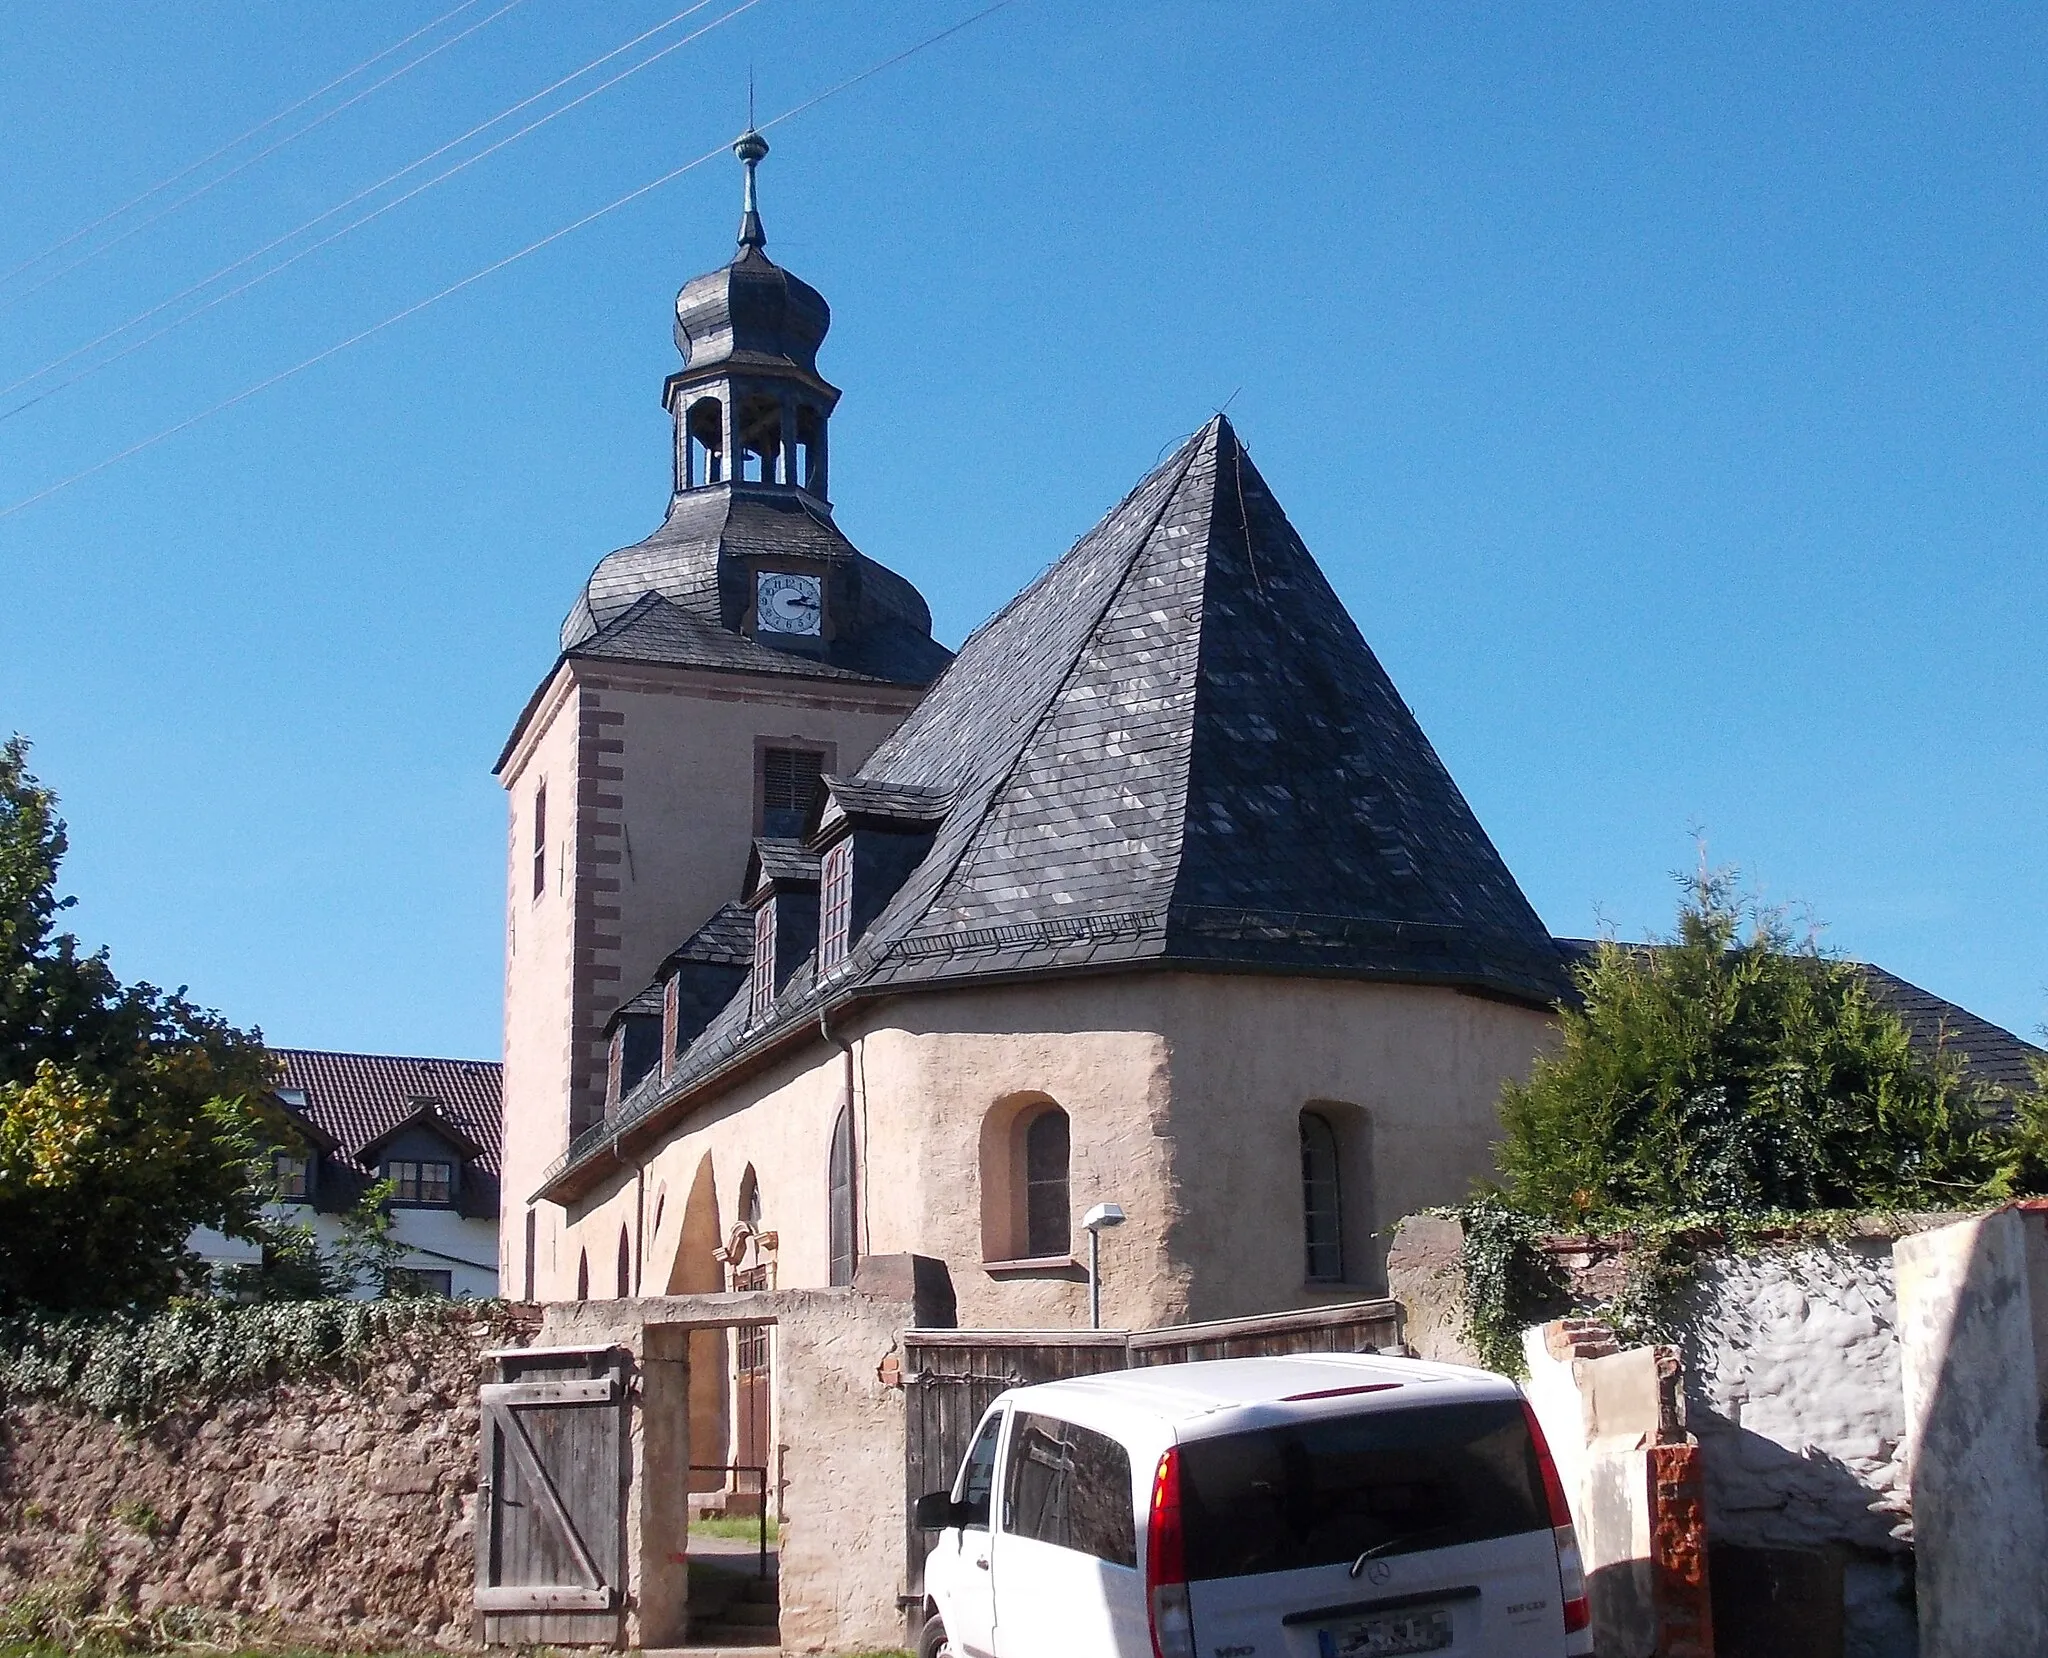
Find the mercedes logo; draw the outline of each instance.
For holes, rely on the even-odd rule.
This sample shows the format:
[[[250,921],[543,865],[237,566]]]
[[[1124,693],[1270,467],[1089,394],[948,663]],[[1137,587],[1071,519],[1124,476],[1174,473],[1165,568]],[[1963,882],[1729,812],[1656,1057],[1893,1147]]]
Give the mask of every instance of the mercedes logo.
[[[1383,1585],[1388,1582],[1392,1574],[1392,1566],[1384,1561],[1375,1561],[1370,1564],[1367,1570],[1368,1580],[1375,1585]]]

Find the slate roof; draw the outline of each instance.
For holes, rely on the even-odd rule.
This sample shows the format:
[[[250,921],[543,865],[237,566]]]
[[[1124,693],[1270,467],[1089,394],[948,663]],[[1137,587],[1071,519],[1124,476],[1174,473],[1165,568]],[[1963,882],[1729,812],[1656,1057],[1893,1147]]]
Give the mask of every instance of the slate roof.
[[[1850,962],[1864,980],[1874,1002],[1898,1016],[1916,1045],[1930,1050],[1939,1042],[1968,1061],[1970,1076],[1995,1090],[2026,1093],[2036,1085],[2033,1063],[2044,1057],[2043,1050],[1976,1014],[1871,963]],[[1595,940],[1558,939],[1559,948],[1574,965],[1589,958],[1597,947]],[[1647,944],[1631,943],[1624,948],[1647,951]]]
[[[1559,951],[1224,418],[1216,416],[1069,552],[974,635],[900,728],[873,753],[850,787],[951,797],[931,851],[821,987],[807,962],[757,1024],[738,993],[662,1084],[651,1085],[593,1133],[593,1145],[847,995],[1013,976],[1137,966],[1319,973],[1461,986],[1545,1006],[1569,992]]]
[[[932,823],[944,818],[954,799],[950,790],[904,784],[884,779],[850,779],[827,775],[823,780],[826,795],[842,814],[850,818],[877,818],[899,823]]]
[[[712,631],[761,653],[744,664],[755,671],[816,674],[818,657],[754,644],[739,634],[749,607],[748,575],[756,559],[794,557],[828,567],[836,638],[825,648],[824,665],[854,676],[893,683],[926,684],[944,668],[951,655],[930,636],[930,611],[913,584],[856,550],[821,506],[793,490],[724,483],[677,492],[662,527],[642,542],[614,551],[599,562],[562,626],[563,653],[581,655],[647,593],[657,594]],[[717,642],[675,631],[672,638],[644,632],[639,638],[641,649],[715,650]],[[692,666],[738,666],[718,656],[700,663],[686,655]],[[664,661],[674,658],[658,654],[638,659]]]
[[[418,1114],[422,1099],[435,1101],[439,1112],[458,1133],[480,1149],[479,1163],[492,1176],[499,1174],[502,1141],[501,1066],[498,1062],[287,1049],[273,1049],[283,1071],[277,1089],[304,1091],[305,1105],[289,1104],[289,1109],[333,1141],[342,1159],[364,1174],[375,1173],[374,1160],[363,1162],[363,1153]]]
[[[755,891],[762,882],[817,885],[820,880],[820,857],[796,840],[763,837],[755,839],[745,882],[748,892]]]
[[[664,981],[673,974],[681,976],[678,991],[678,1026],[685,1030],[701,1030],[723,1008],[736,986],[743,983],[752,960],[755,921],[752,912],[738,902],[728,902],[711,916],[686,943],[664,959],[653,981],[617,1008],[605,1023],[607,1037],[621,1020],[630,1015],[664,1016]]]
[[[1460,984],[1547,1004],[1564,988],[1555,947],[1413,718],[1221,415],[1143,482],[1103,523],[976,635],[906,723],[876,750],[858,778],[953,791],[956,801],[929,856],[869,931],[865,985],[890,987],[970,976],[1135,962],[1304,970]]]

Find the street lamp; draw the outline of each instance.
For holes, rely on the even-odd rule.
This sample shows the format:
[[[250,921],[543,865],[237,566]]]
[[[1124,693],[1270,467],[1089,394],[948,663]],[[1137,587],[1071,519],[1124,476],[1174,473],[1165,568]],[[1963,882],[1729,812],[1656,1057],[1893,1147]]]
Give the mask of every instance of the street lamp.
[[[1120,1205],[1113,1203],[1098,1203],[1084,1214],[1082,1225],[1089,1237],[1089,1296],[1091,1329],[1101,1329],[1101,1283],[1099,1267],[1099,1243],[1102,1230],[1123,1225],[1126,1217]]]

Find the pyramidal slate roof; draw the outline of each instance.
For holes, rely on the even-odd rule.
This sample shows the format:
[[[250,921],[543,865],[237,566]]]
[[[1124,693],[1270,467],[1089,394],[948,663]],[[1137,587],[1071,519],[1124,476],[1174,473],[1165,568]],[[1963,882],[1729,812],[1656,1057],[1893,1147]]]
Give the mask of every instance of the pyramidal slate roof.
[[[972,638],[916,711],[872,756],[855,781],[951,791],[956,799],[931,853],[870,930],[850,974],[875,987],[987,974],[1145,962],[1317,971],[1463,985],[1548,1005],[1566,988],[1557,948],[1224,417],[1217,415],[1065,557]]]
[[[1007,977],[1145,966],[1334,975],[1457,986],[1547,1007],[1569,994],[1564,959],[1224,417],[1219,415],[1178,449],[1072,550],[972,636],[904,723],[838,791],[951,801],[929,852],[841,963],[820,980],[807,961],[762,1018],[739,992],[671,1071],[571,1148],[555,1178],[745,1055],[817,1021],[819,1007],[856,995]]]

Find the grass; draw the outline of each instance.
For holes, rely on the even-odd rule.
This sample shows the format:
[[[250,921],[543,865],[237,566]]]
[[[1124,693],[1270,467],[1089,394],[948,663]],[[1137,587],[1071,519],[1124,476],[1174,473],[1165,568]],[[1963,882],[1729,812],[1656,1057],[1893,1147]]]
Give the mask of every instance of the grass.
[[[721,1516],[706,1515],[691,1518],[688,1529],[692,1534],[753,1542],[757,1538],[759,1522],[756,1517],[739,1515]],[[767,1522],[767,1540],[773,1546],[779,1539],[779,1528],[775,1519],[771,1516]]]

